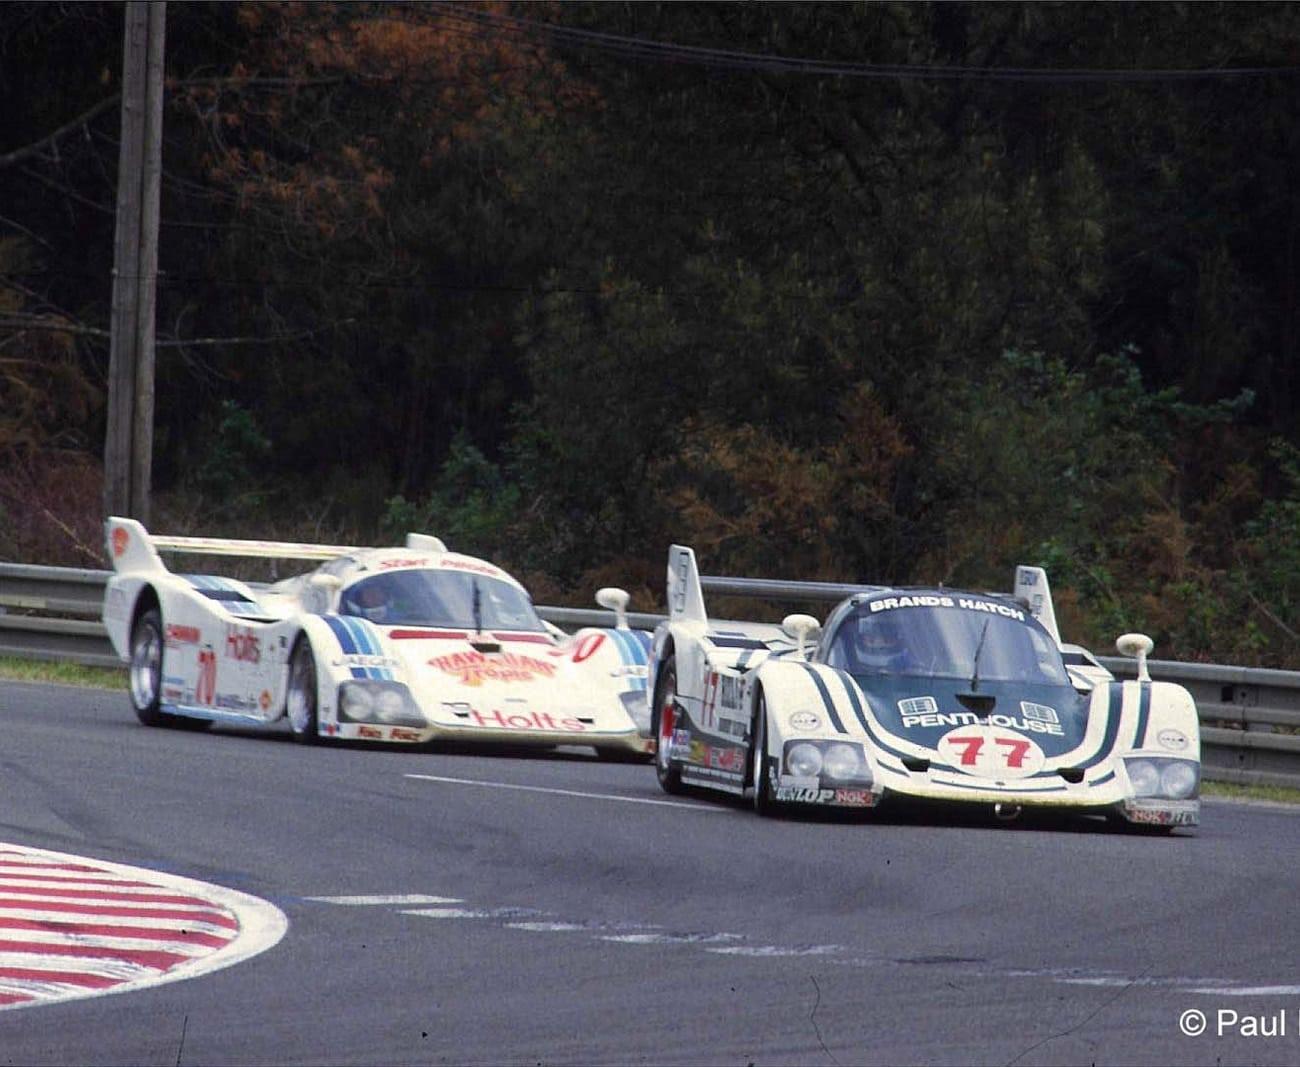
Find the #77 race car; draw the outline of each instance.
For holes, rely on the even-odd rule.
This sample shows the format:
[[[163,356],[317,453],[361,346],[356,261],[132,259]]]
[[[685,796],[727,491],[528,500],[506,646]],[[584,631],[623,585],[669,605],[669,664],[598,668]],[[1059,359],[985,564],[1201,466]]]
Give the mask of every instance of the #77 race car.
[[[1198,825],[1200,749],[1198,715],[1192,696],[1180,685],[1151,680],[1146,661],[1153,642],[1143,634],[1126,634],[1116,642],[1121,652],[1137,659],[1137,680],[1119,681],[1086,649],[1061,642],[1046,574],[1040,567],[1017,567],[1014,595],[935,588],[861,587],[832,610],[823,626],[809,615],[789,615],[780,625],[710,620],[706,612],[695,556],[691,548],[675,545],[669,550],[668,619],[655,629],[651,661],[651,726],[657,739],[656,774],[663,790],[676,794],[689,785],[749,796],[760,814],[788,805],[869,809],[886,800],[920,800],[986,806],[1005,819],[1033,808],[1069,810],[1162,829]]]
[[[601,756],[645,759],[652,749],[645,695],[650,634],[627,628],[625,591],[602,588],[596,600],[615,614],[616,626],[566,634],[539,618],[524,587],[503,570],[481,559],[451,552],[435,537],[411,533],[401,548],[371,548],[209,538],[151,536],[137,520],[113,517],[106,522],[107,551],[115,569],[106,586],[102,614],[113,648],[128,664],[130,699],[140,721],[149,726],[204,727],[216,722],[261,726],[286,718],[294,737],[304,743],[330,738],[419,744],[433,740],[593,746]],[[316,570],[264,586],[214,575],[173,573],[162,562],[159,551],[317,561]]]

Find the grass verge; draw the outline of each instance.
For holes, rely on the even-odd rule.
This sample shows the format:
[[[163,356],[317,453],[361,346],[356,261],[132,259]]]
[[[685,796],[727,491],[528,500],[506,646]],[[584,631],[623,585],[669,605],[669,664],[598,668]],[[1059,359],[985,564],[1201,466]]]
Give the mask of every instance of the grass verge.
[[[96,688],[121,689],[126,685],[127,673],[125,668],[106,668],[51,661],[31,660],[12,657],[0,657],[0,678],[10,680],[54,683]]]

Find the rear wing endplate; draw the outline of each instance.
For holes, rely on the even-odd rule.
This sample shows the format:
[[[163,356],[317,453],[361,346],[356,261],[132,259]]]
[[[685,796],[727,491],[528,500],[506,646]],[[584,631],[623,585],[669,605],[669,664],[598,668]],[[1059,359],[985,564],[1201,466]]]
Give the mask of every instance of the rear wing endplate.
[[[1030,612],[1048,632],[1060,648],[1061,640],[1046,571],[1040,567],[1020,565],[1016,568],[1014,596],[1028,605]]]

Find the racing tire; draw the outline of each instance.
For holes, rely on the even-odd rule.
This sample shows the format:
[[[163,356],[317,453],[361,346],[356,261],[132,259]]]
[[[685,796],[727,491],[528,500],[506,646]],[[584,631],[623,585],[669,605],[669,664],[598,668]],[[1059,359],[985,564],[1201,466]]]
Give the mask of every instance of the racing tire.
[[[157,609],[149,608],[138,617],[131,631],[128,679],[130,699],[137,718],[144,726],[157,727],[167,725],[170,717],[161,710],[162,655],[164,646],[161,616]]]
[[[672,740],[676,727],[677,706],[676,697],[676,676],[675,657],[669,656],[658,671],[655,684],[651,731],[657,742],[654,760],[656,776],[662,791],[672,795],[679,795],[686,791],[681,779],[681,768],[672,762]]]
[[[135,714],[143,725],[196,731],[205,730],[213,724],[209,720],[171,714],[161,709],[162,660],[165,645],[161,615],[157,608],[149,608],[138,617],[131,631],[128,682],[130,697]]]
[[[319,743],[321,739],[319,730],[317,678],[314,656],[309,640],[304,637],[296,643],[290,661],[288,685],[286,699],[286,713],[294,740],[300,743],[310,745]]]
[[[750,764],[753,807],[757,814],[764,816],[772,815],[778,810],[767,771],[767,717],[765,699],[760,689],[757,695],[754,722],[751,732],[752,744]]]

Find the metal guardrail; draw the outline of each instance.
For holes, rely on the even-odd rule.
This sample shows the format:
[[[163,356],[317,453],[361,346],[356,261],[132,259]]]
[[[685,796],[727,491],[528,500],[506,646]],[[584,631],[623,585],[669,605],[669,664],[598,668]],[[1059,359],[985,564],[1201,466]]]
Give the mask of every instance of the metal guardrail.
[[[1300,672],[1154,660],[1148,663],[1153,678],[1183,684],[1194,697],[1202,723],[1202,770],[1206,778],[1234,783],[1300,787]],[[108,571],[0,563],[0,655],[108,667],[122,666],[110,646],[99,618]],[[811,583],[705,576],[700,579],[704,591],[716,595],[824,602],[833,602],[874,587],[825,582]],[[603,609],[538,606],[541,617],[561,628],[611,624],[611,613]],[[1098,657],[1118,677],[1135,677],[1136,661],[1120,657]],[[651,630],[666,616],[646,613],[628,613],[630,626]]]

